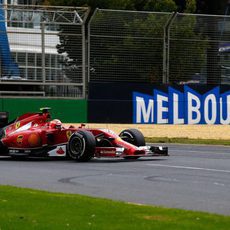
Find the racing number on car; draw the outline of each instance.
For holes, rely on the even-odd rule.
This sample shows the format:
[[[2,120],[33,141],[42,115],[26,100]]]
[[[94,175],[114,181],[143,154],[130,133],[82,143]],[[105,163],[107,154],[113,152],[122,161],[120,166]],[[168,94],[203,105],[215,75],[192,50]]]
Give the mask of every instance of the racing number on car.
[[[67,131],[66,134],[66,135],[68,139],[69,140],[72,134],[72,132],[71,131]]]

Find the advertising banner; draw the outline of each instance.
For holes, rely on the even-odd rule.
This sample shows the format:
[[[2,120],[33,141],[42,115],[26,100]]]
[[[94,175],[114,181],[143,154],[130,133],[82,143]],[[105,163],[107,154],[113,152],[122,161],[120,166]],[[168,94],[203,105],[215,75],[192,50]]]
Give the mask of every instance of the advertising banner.
[[[198,85],[194,84],[188,85],[162,85],[118,83],[96,84],[94,83],[93,89],[90,93],[89,102],[89,121],[96,122],[126,123],[143,124],[230,124],[230,86],[226,85],[217,86],[213,85]]]

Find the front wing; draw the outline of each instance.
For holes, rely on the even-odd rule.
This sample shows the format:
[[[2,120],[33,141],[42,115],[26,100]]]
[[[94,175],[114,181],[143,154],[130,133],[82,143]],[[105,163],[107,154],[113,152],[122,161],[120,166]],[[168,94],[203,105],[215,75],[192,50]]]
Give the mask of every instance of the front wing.
[[[125,148],[121,147],[96,147],[95,156],[96,157],[123,157],[127,158],[140,157],[162,156],[168,156],[168,147],[160,146],[139,146],[141,147],[137,147],[137,152],[136,150],[134,154],[131,154],[129,155],[125,153]]]
[[[121,158],[137,158],[141,157],[162,156],[168,156],[168,147],[158,146],[139,146],[141,147],[136,147],[135,151],[128,155],[126,150],[128,150],[123,147],[96,147],[94,155],[94,157],[100,158],[100,157]],[[67,150],[66,145],[60,145],[58,146],[53,146],[52,148],[48,148],[32,149],[34,150],[28,149],[9,149],[8,154],[8,155],[13,156],[34,156],[32,157],[39,156],[62,157],[66,157],[67,155]]]

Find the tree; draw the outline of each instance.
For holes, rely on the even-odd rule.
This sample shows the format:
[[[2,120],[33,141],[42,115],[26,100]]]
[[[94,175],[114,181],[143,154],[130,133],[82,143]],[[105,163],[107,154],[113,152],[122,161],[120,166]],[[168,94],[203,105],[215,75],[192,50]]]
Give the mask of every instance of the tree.
[[[219,42],[213,42],[217,36],[220,32],[218,26],[219,22],[216,18],[212,17],[210,17],[210,19],[209,24],[212,25],[212,32],[209,33],[209,40],[211,40],[209,47],[207,50],[207,83],[210,84],[217,84],[221,83],[221,69],[219,57]],[[216,14],[222,15],[225,13],[225,9],[229,1],[227,0],[212,1],[204,0],[197,0],[197,12],[203,14],[218,15]]]
[[[93,56],[91,60],[99,77],[95,76],[95,80],[102,79],[106,79],[117,80],[129,80],[132,78],[138,81],[149,82],[161,82],[163,69],[162,67],[164,26],[169,18],[170,14],[149,14],[131,13],[133,14],[114,12],[113,14],[110,12],[100,11],[93,20],[93,31],[96,31],[91,42],[91,50],[95,52],[100,49],[100,55]],[[170,77],[171,82],[175,82],[180,81],[177,79],[187,80],[195,73],[200,71],[202,65],[204,65],[205,57],[205,51],[207,47],[207,42],[200,31],[196,31],[197,22],[195,17],[185,17],[181,16],[175,26],[177,37],[173,37],[170,44]],[[119,38],[115,35],[119,30]],[[187,43],[190,38],[194,42]],[[179,40],[176,38],[184,38]],[[101,28],[98,31],[97,27]]]
[[[117,1],[111,0],[45,0],[43,1],[47,3],[45,4],[64,6],[90,6],[93,12],[96,8],[107,9],[114,9],[127,10],[148,11],[153,11],[170,12],[174,11],[185,12],[190,12],[190,13],[194,12],[194,10],[195,0],[140,0],[115,0]]]
[[[149,0],[151,1],[147,1],[143,8],[144,10],[151,11],[164,12],[162,11],[166,12],[170,12],[177,11],[177,7],[175,2],[172,0],[164,0],[160,1],[156,0]]]
[[[76,83],[81,82],[82,82],[82,51],[82,34],[81,27],[73,24],[73,25],[67,24],[69,25],[61,24],[60,27],[59,38],[60,42],[57,46],[58,53],[63,55],[65,58],[61,64],[63,65],[65,73],[69,80]]]
[[[91,61],[96,70],[94,80],[103,79],[113,81],[126,81],[161,82],[162,74],[162,70],[163,26],[169,15],[163,14],[134,13],[116,12],[99,11],[96,15],[91,26],[94,35],[91,40],[91,51],[95,54]],[[100,55],[97,55],[98,46],[100,51]],[[118,31],[120,36],[116,36]],[[98,26],[100,30],[97,29]]]
[[[203,66],[205,65],[206,55],[205,55],[207,47],[209,46],[206,34],[203,32],[198,19],[195,15],[180,15],[174,20],[176,20],[171,27],[170,34],[170,81],[171,83],[191,80],[191,77],[197,73],[201,72]]]
[[[91,49],[96,48],[100,46],[101,56],[100,60],[93,60],[94,67],[99,74],[101,78],[106,78],[110,75],[110,79],[118,77],[121,81],[135,76],[137,80],[156,82],[161,82],[162,72],[163,39],[163,27],[167,20],[167,15],[156,21],[157,15],[152,14],[143,18],[134,17],[130,20],[124,16],[119,16],[119,20],[122,25],[119,32],[125,31],[126,35],[115,41],[110,38],[102,36],[93,42],[91,39]],[[93,10],[98,7],[103,8],[122,9],[170,12],[180,10],[180,12],[195,12],[196,8],[196,4],[195,0],[138,0],[92,0],[70,1],[60,0],[56,1],[50,0],[50,3],[61,5],[65,4],[77,6],[90,6]],[[206,42],[193,44],[194,49],[189,58],[186,52],[188,48],[186,44],[182,42],[175,45],[172,42],[172,54],[185,53],[181,56],[171,55],[170,67],[174,74],[173,79],[180,78],[184,76],[189,76],[185,67],[181,72],[180,64],[198,69],[204,61],[204,51],[207,46]],[[71,45],[75,41],[60,34],[61,42],[59,47],[59,52],[67,52],[70,60],[77,60],[76,52]],[[189,19],[186,23],[188,24],[188,28],[184,30],[182,26],[178,33],[187,35],[187,38],[191,38],[199,40],[202,37],[194,31],[196,21]],[[109,16],[104,14],[99,17],[98,22],[107,24],[108,28],[104,28],[100,27],[100,31],[98,31],[101,35],[106,34],[110,29],[111,25],[115,24],[114,19]],[[133,39],[136,35],[145,38],[145,42]],[[132,60],[133,66],[127,64],[127,60]],[[102,55],[106,53],[111,53],[110,57]],[[140,70],[139,66],[145,66],[145,70]],[[106,71],[116,69],[117,70],[111,73]],[[121,52],[122,49],[127,51],[125,54]],[[181,22],[185,22],[186,18],[182,18]],[[106,64],[107,68],[103,68]],[[190,45],[190,52],[192,50]]]

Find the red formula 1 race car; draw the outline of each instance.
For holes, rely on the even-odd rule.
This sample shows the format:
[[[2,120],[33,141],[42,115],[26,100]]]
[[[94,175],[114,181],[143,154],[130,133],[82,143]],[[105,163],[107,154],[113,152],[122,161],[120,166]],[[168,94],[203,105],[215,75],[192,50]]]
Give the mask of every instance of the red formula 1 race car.
[[[138,129],[127,129],[123,131],[118,135],[112,131],[107,129],[99,129],[85,128],[84,124],[79,127],[71,126],[67,128],[58,119],[51,120],[51,116],[49,112],[49,108],[43,108],[41,112],[37,113],[26,113],[8,124],[8,115],[4,112],[0,112],[0,124],[2,127],[0,130],[0,155],[8,155],[16,158],[21,157],[40,156],[69,157],[78,161],[88,161],[94,157],[108,157],[113,158],[117,157],[131,159],[136,159],[140,157],[160,155],[168,156],[168,147],[162,147],[146,146],[143,134]]]

